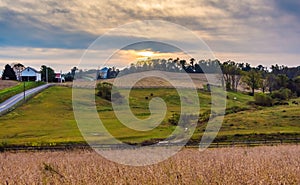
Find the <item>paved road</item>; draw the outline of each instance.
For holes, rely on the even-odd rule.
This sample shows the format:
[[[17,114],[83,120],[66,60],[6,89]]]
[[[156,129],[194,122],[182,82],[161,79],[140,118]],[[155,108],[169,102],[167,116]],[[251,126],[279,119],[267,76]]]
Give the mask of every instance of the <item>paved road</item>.
[[[24,97],[24,93],[23,92],[16,95],[1,103],[0,104],[0,115],[6,112],[12,108],[14,108],[12,107],[18,103],[18,102],[23,101]],[[35,93],[37,93],[51,86],[51,84],[46,84],[35,88],[25,91],[25,96],[26,98],[31,95]]]

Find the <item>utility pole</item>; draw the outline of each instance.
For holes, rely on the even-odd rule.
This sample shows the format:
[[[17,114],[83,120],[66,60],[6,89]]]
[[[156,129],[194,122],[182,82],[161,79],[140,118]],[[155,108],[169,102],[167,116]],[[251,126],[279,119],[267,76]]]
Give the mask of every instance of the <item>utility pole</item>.
[[[46,83],[48,83],[48,67],[46,67]]]
[[[24,84],[23,87],[23,96],[24,94],[23,99],[24,103],[26,100],[25,89],[26,91],[25,85],[26,81],[25,83],[25,79],[23,83]]]
[[[99,77],[100,79],[99,75],[100,77],[100,67],[99,65],[96,73],[96,81],[97,81]]]

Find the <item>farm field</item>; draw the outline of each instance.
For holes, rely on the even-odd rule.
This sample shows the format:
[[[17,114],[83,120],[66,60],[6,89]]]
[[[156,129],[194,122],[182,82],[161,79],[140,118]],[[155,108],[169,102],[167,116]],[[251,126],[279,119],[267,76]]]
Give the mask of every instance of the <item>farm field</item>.
[[[162,73],[170,80],[176,84],[176,85],[185,87],[187,86],[186,82],[183,77],[185,76],[183,75],[188,75],[193,82],[196,88],[198,89],[202,89],[204,85],[208,84],[208,78],[211,84],[219,84],[220,82],[219,78],[220,79],[219,75],[211,74],[197,74],[189,73],[191,74],[186,73],[180,74],[182,73],[162,72],[154,72],[152,70],[150,74],[154,74],[157,73],[157,76]],[[135,84],[134,87],[139,88],[151,87],[160,88],[173,87],[170,83],[163,79],[159,79],[155,77],[149,76],[142,79]],[[123,76],[117,78],[129,82],[137,78],[142,77],[140,76],[144,73],[134,73],[126,76],[125,80]],[[103,80],[99,80],[99,82],[103,82],[114,83],[114,79],[101,79]],[[247,88],[243,85],[241,83],[238,87],[239,91],[243,91]],[[95,74],[94,74],[89,77],[95,78]],[[123,84],[127,84],[129,83],[125,83]]]
[[[84,141],[79,131],[74,117],[72,105],[72,88],[55,86],[48,89],[39,94],[28,102],[7,115],[0,117],[0,145],[47,145],[67,143],[83,143]],[[215,141],[225,142],[229,140],[261,139],[294,138],[299,137],[300,133],[299,114],[300,107],[295,105],[283,106],[268,108],[255,109],[246,102],[253,100],[250,96],[240,93],[228,92],[226,114],[223,125]],[[119,122],[115,116],[109,101],[96,97],[97,110],[101,119],[109,132],[116,138],[124,142],[133,143],[141,143],[146,141],[161,140],[165,138],[171,134],[175,127],[167,121],[172,115],[180,110],[178,100],[179,98],[175,90],[169,89],[134,89],[131,91],[130,102],[133,113],[140,118],[147,118],[150,114],[148,108],[149,100],[144,98],[151,93],[156,97],[162,97],[167,104],[168,110],[163,123],[153,130],[145,132],[137,131],[128,128]],[[201,107],[200,113],[203,117],[209,115],[210,105],[210,98],[208,93],[203,91],[198,91]],[[197,126],[196,130],[191,140],[198,143],[206,126],[205,121]]]
[[[7,88],[9,88],[15,86],[19,84],[19,82],[10,80],[0,80],[0,90]]]
[[[300,183],[300,160],[299,156],[300,150],[300,145],[287,145],[283,146],[268,146],[249,148],[245,147],[239,148],[208,149],[200,153],[197,149],[184,149],[169,159],[160,163],[154,165],[138,167],[126,166],[122,165],[106,160],[95,152],[78,150],[79,151],[53,152],[38,152],[0,153],[0,166],[2,173],[0,173],[0,184],[285,184],[296,185]]]
[[[16,81],[12,81],[0,80],[0,103],[15,95],[24,91],[24,83],[21,83]],[[35,87],[37,87],[45,83],[41,82],[25,82],[25,88],[26,90],[31,89]]]

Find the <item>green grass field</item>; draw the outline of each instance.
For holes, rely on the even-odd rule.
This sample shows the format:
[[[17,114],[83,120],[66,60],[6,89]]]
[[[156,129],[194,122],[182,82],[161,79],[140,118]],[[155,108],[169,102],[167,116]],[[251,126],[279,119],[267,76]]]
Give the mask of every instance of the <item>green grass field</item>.
[[[19,83],[15,86],[11,87],[0,90],[0,103],[15,95],[24,91],[24,83]],[[33,88],[41,85],[45,83],[43,82],[25,82],[25,88],[26,90],[31,89]]]
[[[30,100],[25,104],[4,116],[0,117],[0,142],[3,145],[36,145],[66,143],[78,143],[85,142],[79,131],[73,114],[72,103],[72,88],[55,86],[47,89]],[[233,139],[237,140],[288,137],[299,137],[300,133],[300,120],[299,114],[300,106],[293,105],[287,106],[279,106],[267,108],[254,108],[246,102],[253,100],[253,97],[240,93],[229,92],[227,99],[227,114],[224,120],[223,125],[215,141],[227,141]],[[114,114],[111,104],[109,101],[96,97],[97,110],[101,119],[109,132],[115,137],[125,142],[138,143],[158,139],[162,139],[167,137],[173,132],[175,127],[168,122],[173,113],[180,113],[180,108],[179,97],[175,89],[133,89],[130,95],[130,104],[132,112],[138,117],[142,119],[149,117],[150,113],[148,108],[148,104],[151,98],[150,94],[152,93],[154,97],[161,97],[166,102],[168,109],[164,120],[157,128],[146,132],[136,131],[126,127],[119,122]],[[201,115],[207,113],[210,109],[210,96],[208,92],[198,91],[201,107]],[[198,125],[192,139],[194,141],[199,141],[207,124],[203,123]]]

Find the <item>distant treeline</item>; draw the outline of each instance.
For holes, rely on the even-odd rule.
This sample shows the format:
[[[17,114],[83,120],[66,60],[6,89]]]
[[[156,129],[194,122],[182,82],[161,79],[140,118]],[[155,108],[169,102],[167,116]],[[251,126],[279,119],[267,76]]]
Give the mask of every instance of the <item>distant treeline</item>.
[[[164,59],[152,59],[141,61],[136,62],[138,63],[133,63],[128,67],[123,69],[120,74],[123,75],[138,72],[148,71],[152,70],[156,70],[172,72],[177,72],[198,73],[216,73],[217,66],[221,63],[220,62],[219,60],[200,60],[199,62],[195,62],[195,58],[191,58],[189,62],[185,60],[180,60],[179,58],[175,59],[169,58],[168,60]]]
[[[285,66],[273,65],[269,68],[262,65],[259,65],[255,67],[251,66],[249,63],[240,63],[229,60],[230,61],[221,62],[218,60],[200,60],[197,62],[193,57],[188,61],[177,58],[175,59],[169,58],[168,60],[164,59],[150,59],[133,63],[128,67],[121,70],[119,74],[120,76],[133,73],[147,71],[156,70],[172,72],[201,73],[216,73],[220,74],[220,68],[222,72],[221,77],[223,87],[227,90],[237,91],[239,85],[243,84],[251,90],[251,94],[254,95],[255,90],[260,89],[263,93],[268,92],[272,93],[274,91],[287,88],[295,95],[300,96],[300,66],[296,67],[289,67]]]
[[[217,66],[221,67],[222,70],[228,66],[236,68],[243,71],[249,71],[254,68],[256,68],[259,70],[268,70],[268,68],[262,65],[255,67],[252,66],[248,63],[237,63],[231,60],[224,62],[219,61],[218,59],[212,60],[200,60],[197,62],[193,57],[188,61],[177,58],[175,59],[169,58],[168,60],[164,59],[151,59],[139,61],[135,63],[131,63],[129,67],[123,69],[121,72],[122,75],[138,72],[148,71],[152,70],[156,70],[172,72],[176,72],[199,73],[215,73],[219,72]],[[300,75],[300,66],[296,67],[290,68],[286,66],[281,66],[277,65],[272,65],[269,71],[271,71],[275,74],[286,74],[289,78],[293,78]]]

